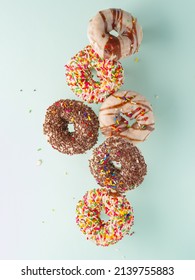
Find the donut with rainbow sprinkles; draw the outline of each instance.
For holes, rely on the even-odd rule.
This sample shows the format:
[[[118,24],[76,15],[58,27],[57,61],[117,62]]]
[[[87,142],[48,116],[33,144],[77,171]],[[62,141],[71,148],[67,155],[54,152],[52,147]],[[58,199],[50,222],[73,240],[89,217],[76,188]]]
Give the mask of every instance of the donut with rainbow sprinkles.
[[[126,197],[122,195],[117,193],[113,193],[109,190],[105,188],[95,189],[87,191],[83,197],[78,203],[76,207],[76,222],[80,229],[86,236],[88,240],[91,240],[97,244],[95,245],[106,246],[113,245],[123,238],[126,235],[130,234],[131,228],[134,222],[133,210],[129,202]],[[102,220],[100,216],[102,210],[111,218],[107,221]]]
[[[77,53],[70,61],[66,66],[65,64],[66,72],[66,80],[68,85],[74,93],[78,96],[83,100],[89,103],[100,103],[104,101],[106,97],[116,92],[120,88],[124,81],[124,71],[122,66],[120,62],[118,62],[106,59],[100,58],[98,54],[88,45],[82,50]],[[96,72],[97,79],[94,78],[93,70]]]

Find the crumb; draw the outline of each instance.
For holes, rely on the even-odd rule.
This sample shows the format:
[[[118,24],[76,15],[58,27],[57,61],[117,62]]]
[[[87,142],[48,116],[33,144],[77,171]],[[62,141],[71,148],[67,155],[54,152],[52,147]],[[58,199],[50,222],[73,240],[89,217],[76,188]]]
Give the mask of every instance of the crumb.
[[[37,159],[36,165],[38,166],[42,165],[43,162],[40,158],[38,161]]]
[[[134,60],[135,64],[136,63],[140,60],[139,59],[137,56]]]

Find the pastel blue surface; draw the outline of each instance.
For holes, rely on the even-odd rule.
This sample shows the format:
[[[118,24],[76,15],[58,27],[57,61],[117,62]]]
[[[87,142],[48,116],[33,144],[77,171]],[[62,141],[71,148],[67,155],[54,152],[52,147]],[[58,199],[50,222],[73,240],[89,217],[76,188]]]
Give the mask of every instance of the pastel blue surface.
[[[1,160],[0,201],[0,259],[7,259],[195,259],[195,221],[194,217],[195,179],[195,131],[194,127],[195,89],[195,42],[194,29],[195,25],[194,8],[194,1],[124,0],[102,0],[96,1],[34,0],[0,1],[0,101],[1,135],[0,156]],[[145,96],[153,106],[156,122],[156,129],[145,142],[139,146],[148,166],[148,173],[142,185],[126,194],[133,207],[135,215],[134,236],[126,237],[115,245],[106,248],[98,247],[91,242],[86,240],[75,223],[75,207],[78,200],[90,189],[98,187],[88,168],[88,160],[93,152],[70,157],[53,150],[44,137],[42,129],[46,108],[59,99],[64,98],[78,99],[66,85],[64,74],[64,65],[71,57],[88,44],[87,31],[88,22],[98,11],[113,7],[121,8],[132,13],[143,27],[144,37],[138,54],[122,60],[125,71],[125,83],[122,89],[132,89]],[[90,105],[97,114],[101,105]],[[100,133],[97,146],[105,140]],[[40,158],[43,165],[35,165]],[[136,64],[135,58],[140,59]]]

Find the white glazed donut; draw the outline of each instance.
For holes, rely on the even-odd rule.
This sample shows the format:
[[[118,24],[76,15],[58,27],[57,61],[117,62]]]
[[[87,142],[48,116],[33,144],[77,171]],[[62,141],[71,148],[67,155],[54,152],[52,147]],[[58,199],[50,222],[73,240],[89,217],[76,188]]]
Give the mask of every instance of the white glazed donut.
[[[100,109],[99,116],[100,127],[101,131],[106,137],[115,136],[119,136],[126,139],[135,144],[144,141],[148,136],[154,129],[154,117],[151,105],[149,103],[143,96],[135,92],[131,91],[122,91],[114,94],[106,99],[103,103]],[[133,120],[134,124],[130,124]]]
[[[88,37],[93,49],[99,54],[99,56],[105,59],[112,59],[117,60],[124,57],[129,56],[136,52],[137,52],[142,40],[143,35],[141,26],[138,23],[136,18],[135,18],[129,13],[120,9],[115,9],[111,8],[106,10],[100,11],[98,13],[95,17],[90,20],[88,28]],[[114,30],[118,33],[117,37],[109,33]]]

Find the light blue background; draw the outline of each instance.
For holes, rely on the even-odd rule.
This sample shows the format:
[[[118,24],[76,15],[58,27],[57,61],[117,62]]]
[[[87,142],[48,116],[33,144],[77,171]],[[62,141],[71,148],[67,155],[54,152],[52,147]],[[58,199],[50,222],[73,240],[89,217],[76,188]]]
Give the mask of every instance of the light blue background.
[[[195,259],[195,221],[194,217],[195,183],[195,131],[194,127],[195,89],[195,30],[194,1],[126,0],[71,1],[61,0],[11,0],[0,1],[0,117],[1,121],[0,170],[1,175],[0,186],[0,258],[5,259]],[[135,234],[131,237],[126,237],[115,245],[107,248],[98,247],[85,239],[75,223],[75,205],[87,190],[98,187],[88,168],[88,161],[92,152],[72,157],[61,154],[51,148],[42,133],[42,125],[47,107],[59,99],[64,98],[78,99],[66,85],[64,74],[64,65],[71,57],[88,44],[86,32],[89,19],[99,11],[111,7],[117,7],[132,12],[143,27],[144,37],[139,53],[122,61],[125,71],[125,83],[122,89],[132,89],[145,96],[152,103],[156,120],[156,131],[139,147],[148,165],[148,173],[141,186],[126,194],[135,211]],[[90,105],[98,115],[100,105]],[[38,159],[44,160],[41,166],[35,166]],[[98,144],[102,143],[105,138],[100,134]],[[138,62],[133,61],[137,56]],[[42,148],[41,152],[36,150]]]

